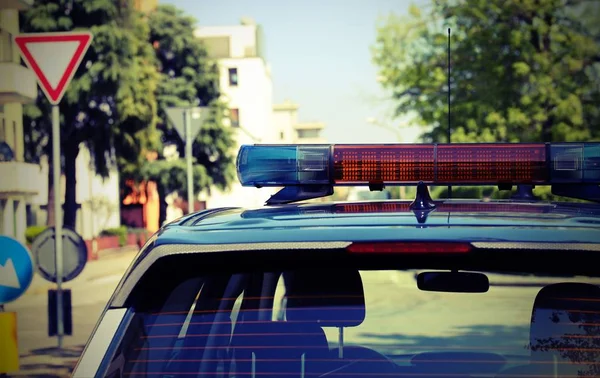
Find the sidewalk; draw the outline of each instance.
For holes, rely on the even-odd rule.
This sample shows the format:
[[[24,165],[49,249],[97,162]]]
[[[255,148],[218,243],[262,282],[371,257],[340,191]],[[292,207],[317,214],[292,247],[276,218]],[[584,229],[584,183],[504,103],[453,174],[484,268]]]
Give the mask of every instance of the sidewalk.
[[[47,308],[47,290],[56,287],[36,274],[26,293],[16,301],[5,306],[6,311],[12,311],[17,313],[20,360],[20,372],[8,374],[8,377],[61,378],[69,377],[101,313],[119,281],[137,253],[137,248],[128,247],[121,249],[101,252],[98,260],[88,262],[82,273],[74,280],[64,284],[64,289],[71,289],[72,297],[73,335],[63,338],[63,348],[58,350],[56,337],[51,338],[47,336],[48,319]]]

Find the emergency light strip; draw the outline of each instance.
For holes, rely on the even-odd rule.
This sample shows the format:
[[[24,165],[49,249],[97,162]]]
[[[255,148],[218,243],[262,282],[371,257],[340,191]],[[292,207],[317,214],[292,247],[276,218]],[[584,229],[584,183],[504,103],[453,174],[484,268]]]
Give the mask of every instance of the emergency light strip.
[[[496,143],[492,144],[418,144],[378,145],[245,145],[241,147],[237,160],[237,172],[242,186],[251,186],[360,185],[386,184],[391,185],[409,185],[421,182],[436,185],[479,185],[524,184],[542,185],[559,184],[600,184],[600,143],[515,144]]]

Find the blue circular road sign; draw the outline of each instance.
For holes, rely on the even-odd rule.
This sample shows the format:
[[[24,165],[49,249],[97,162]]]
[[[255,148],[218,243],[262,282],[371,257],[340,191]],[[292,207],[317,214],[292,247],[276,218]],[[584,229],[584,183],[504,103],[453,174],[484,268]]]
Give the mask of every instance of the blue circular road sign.
[[[78,276],[83,270],[87,262],[87,247],[83,238],[73,230],[67,227],[62,227],[63,239],[63,274],[62,281],[67,282],[72,280]],[[31,247],[38,273],[45,279],[51,282],[57,283],[57,278],[55,261],[56,257],[55,240],[55,227],[47,229],[38,235],[33,242]]]
[[[32,258],[27,248],[18,241],[12,238],[0,235],[0,304],[8,303],[20,297],[28,288],[33,278],[34,270]]]

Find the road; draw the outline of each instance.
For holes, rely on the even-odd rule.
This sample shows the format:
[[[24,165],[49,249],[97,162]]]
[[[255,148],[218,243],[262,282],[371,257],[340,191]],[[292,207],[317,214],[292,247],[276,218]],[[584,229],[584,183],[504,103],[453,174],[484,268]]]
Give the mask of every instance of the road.
[[[491,286],[487,293],[446,293],[421,291],[416,287],[415,272],[383,271],[362,271],[361,275],[365,294],[366,314],[364,322],[358,326],[344,329],[344,341],[347,346],[352,344],[370,347],[384,354],[408,354],[425,351],[501,351],[505,353],[527,355],[530,351],[524,348],[529,341],[532,309],[535,298],[541,288],[548,284],[562,282],[591,282],[581,278],[562,279],[550,278],[515,277],[502,275],[488,275]],[[338,345],[339,330],[335,328],[324,328],[331,346]],[[595,279],[594,283],[600,286],[600,279]]]
[[[510,347],[522,352],[525,344],[529,338],[529,328],[533,303],[539,288],[531,287],[492,287],[488,293],[445,293],[420,291],[416,286],[414,273],[387,271],[389,272],[362,272],[363,284],[365,292],[367,315],[364,322],[358,327],[345,330],[345,339],[347,343],[369,346],[385,354],[405,354],[428,350],[455,350],[506,347]],[[328,336],[331,340],[336,331],[332,330]]]
[[[385,353],[399,354],[432,349],[438,350],[463,348],[469,346],[474,349],[508,348],[517,353],[528,353],[523,348],[529,337],[529,325],[533,301],[540,287],[514,286],[494,286],[486,294],[456,294],[424,292],[417,289],[413,272],[382,271],[362,273],[366,299],[367,317],[359,327],[345,329],[345,343],[366,345]],[[72,289],[74,335],[64,339],[65,350],[60,351],[53,349],[57,344],[56,338],[47,338],[47,289],[54,287],[37,276],[25,295],[18,300],[6,306],[6,311],[16,311],[18,315],[18,337],[22,368],[21,376],[35,376],[49,369],[58,371],[54,376],[65,376],[69,372],[60,364],[74,364],[115,287],[135,255],[134,250],[90,263],[79,277],[65,286]],[[492,283],[515,284],[531,283],[535,280],[527,278],[511,278],[504,276],[489,276]],[[329,339],[334,345],[338,339],[338,329],[325,329]]]

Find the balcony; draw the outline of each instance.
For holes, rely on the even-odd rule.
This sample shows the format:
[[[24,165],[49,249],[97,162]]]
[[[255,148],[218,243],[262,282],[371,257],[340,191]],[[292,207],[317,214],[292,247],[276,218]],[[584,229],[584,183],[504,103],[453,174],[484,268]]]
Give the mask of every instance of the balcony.
[[[33,72],[25,67],[15,63],[9,62],[0,62],[0,104],[13,102],[24,103],[29,103],[35,101],[37,94],[37,87],[35,75]]]
[[[4,0],[0,1],[0,9],[7,9],[26,10],[30,8],[33,4],[35,0]]]
[[[16,162],[0,162],[0,189],[0,198],[5,198],[10,196],[33,195],[37,194],[36,183],[40,175],[40,168],[38,165],[21,162]]]

